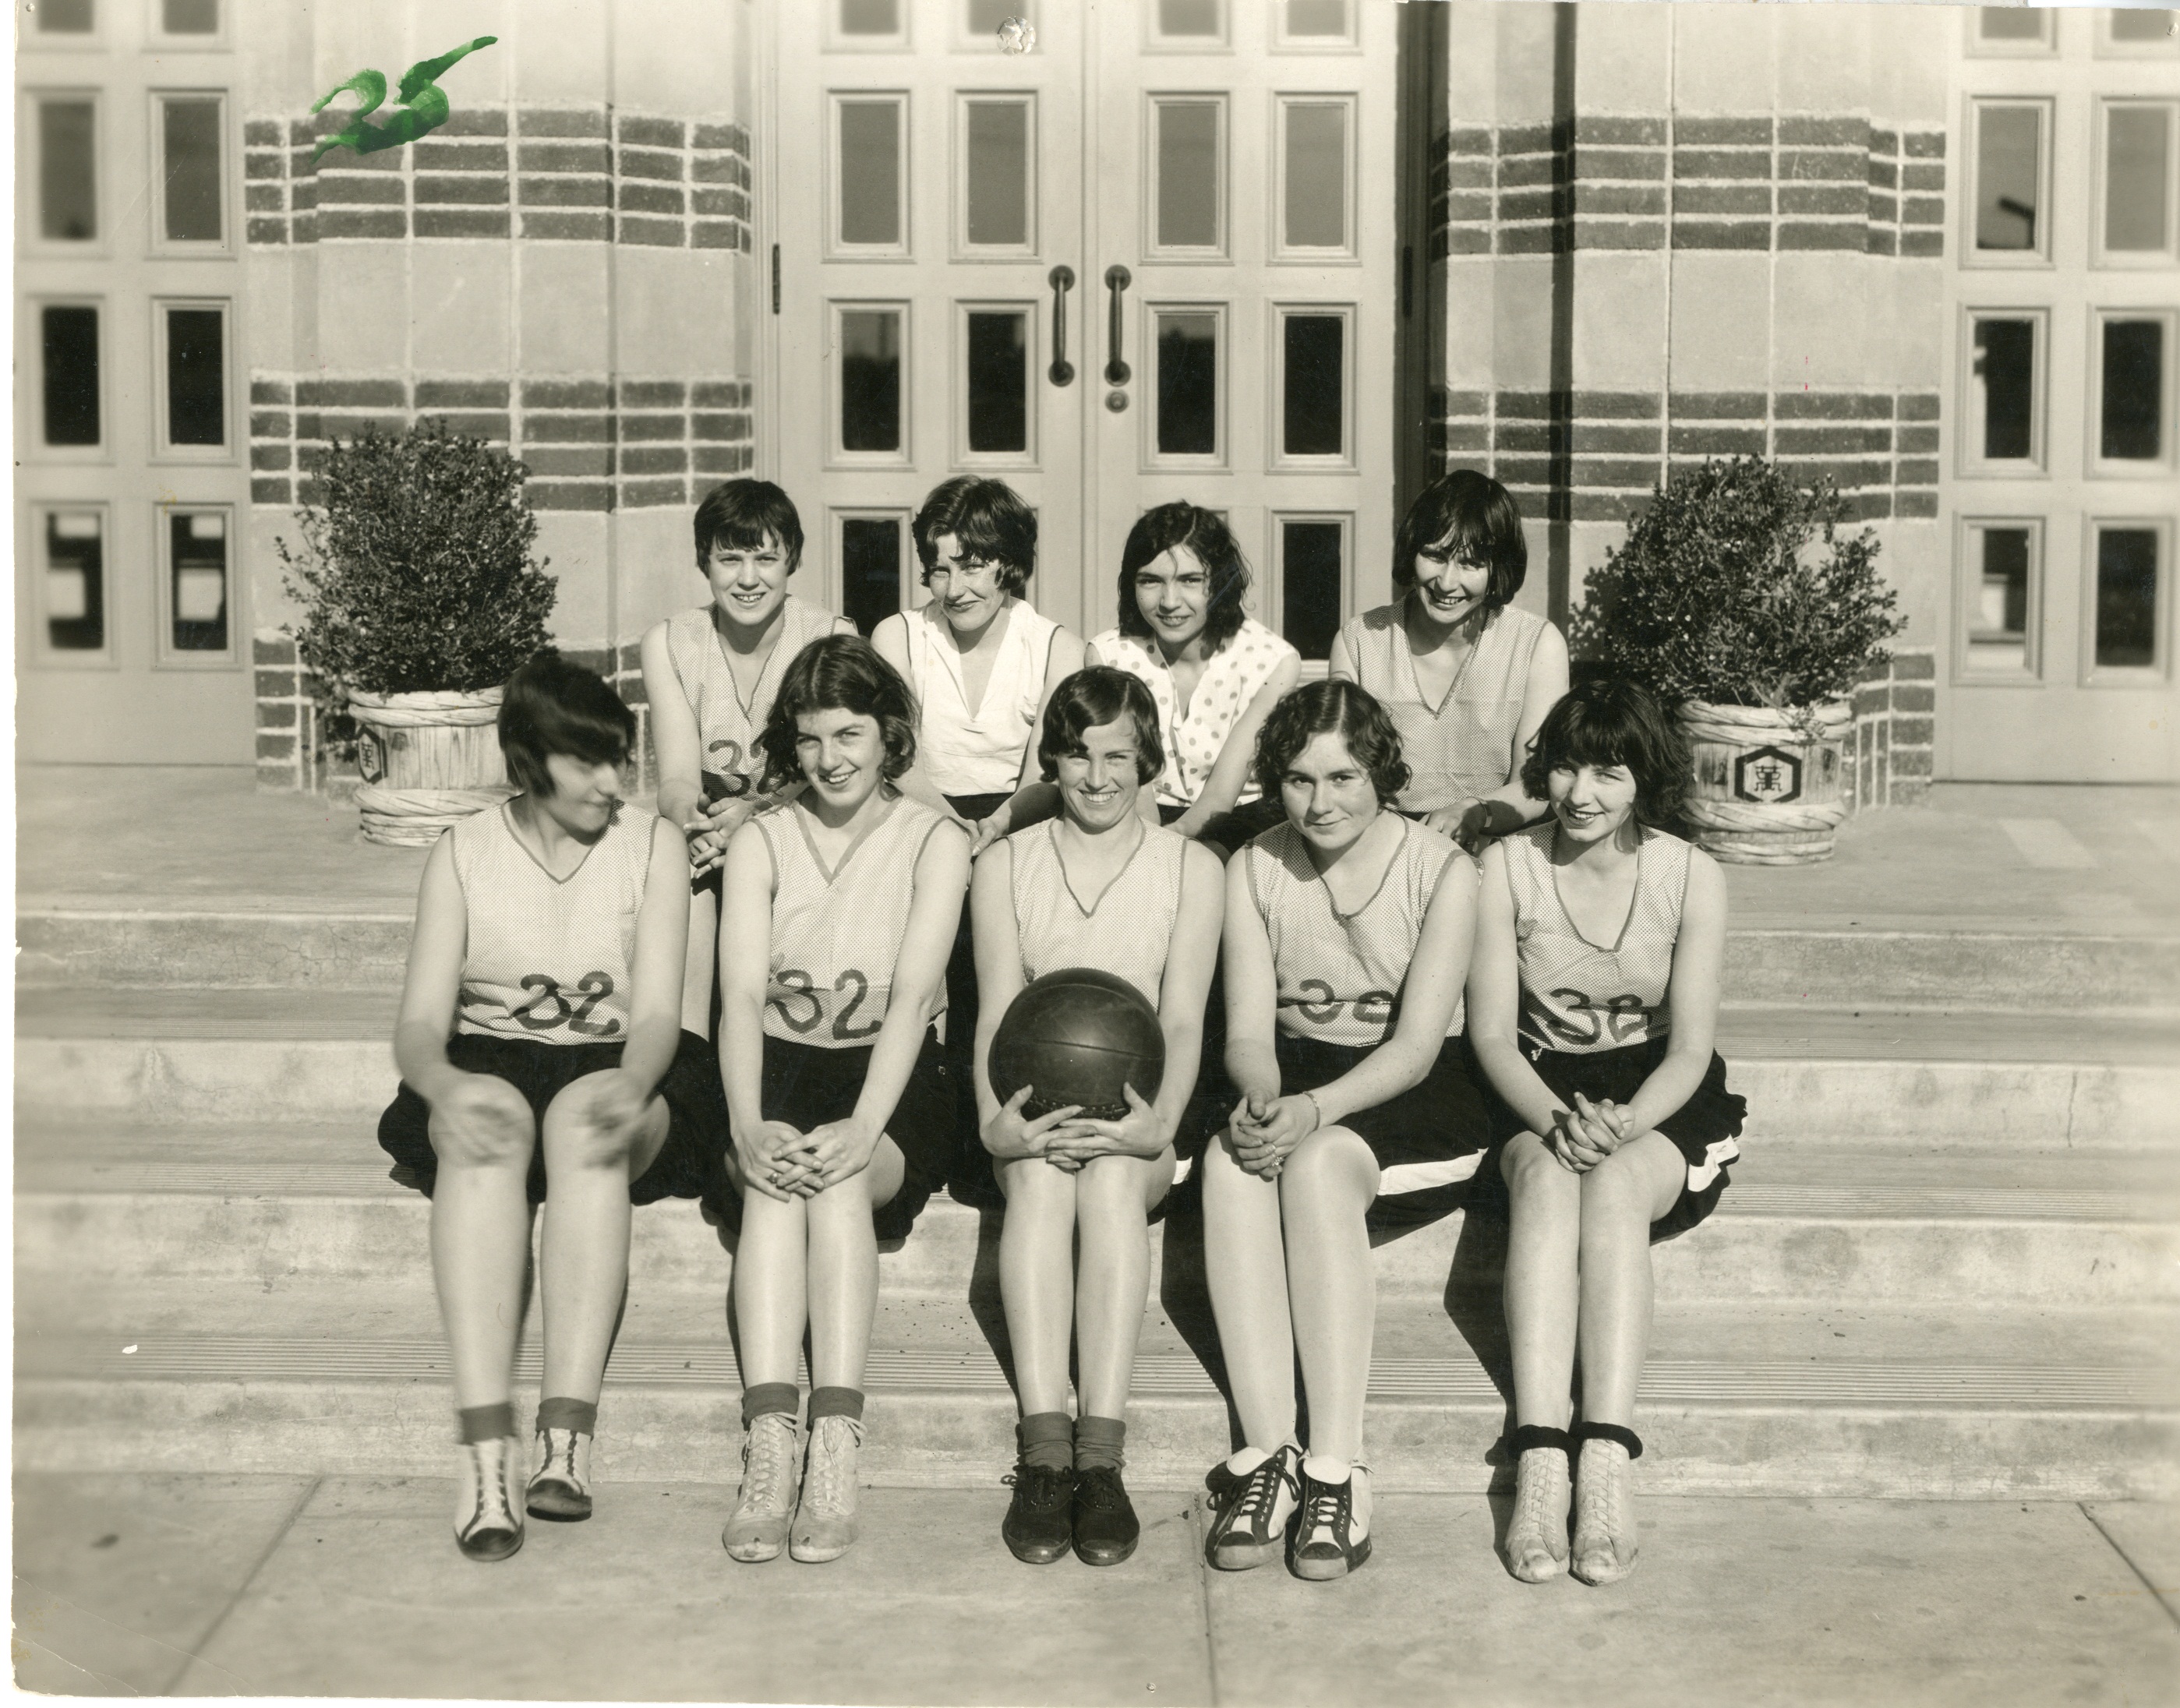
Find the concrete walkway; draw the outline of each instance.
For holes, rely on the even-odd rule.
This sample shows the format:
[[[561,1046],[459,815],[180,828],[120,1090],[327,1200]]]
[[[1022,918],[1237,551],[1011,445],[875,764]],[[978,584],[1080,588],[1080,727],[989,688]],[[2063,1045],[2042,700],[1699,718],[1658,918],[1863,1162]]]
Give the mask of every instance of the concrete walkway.
[[[597,1519],[575,1526],[532,1525],[524,1551],[501,1566],[471,1565],[450,1546],[450,1486],[421,1480],[36,1475],[17,1481],[14,1650],[18,1683],[36,1691],[892,1703],[1366,1704],[1863,1705],[2164,1704],[2180,1700],[2180,1508],[2136,1506],[1651,1497],[1643,1506],[1643,1561],[1629,1581],[1610,1589],[1515,1582],[1493,1552],[1504,1514],[1484,1497],[1389,1495],[1379,1504],[1379,1555],[1344,1584],[1306,1585],[1275,1567],[1230,1577],[1200,1565],[1201,1519],[1188,1493],[1138,1491],[1144,1542],[1120,1568],[1017,1565],[996,1537],[1005,1491],[867,1490],[864,1540],[837,1565],[738,1567],[718,1546],[728,1485],[607,1485]]]

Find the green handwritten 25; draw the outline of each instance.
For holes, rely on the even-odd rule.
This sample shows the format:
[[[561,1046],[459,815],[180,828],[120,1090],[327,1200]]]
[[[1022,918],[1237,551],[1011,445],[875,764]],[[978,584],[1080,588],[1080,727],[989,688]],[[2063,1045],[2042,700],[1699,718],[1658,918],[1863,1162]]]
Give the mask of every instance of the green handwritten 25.
[[[339,85],[311,107],[313,114],[322,110],[339,93],[355,92],[361,102],[340,131],[320,140],[313,151],[313,162],[333,147],[347,146],[361,155],[399,146],[419,138],[444,124],[450,116],[450,102],[434,80],[465,55],[497,42],[494,36],[476,38],[448,53],[413,65],[403,74],[396,91],[399,105],[376,125],[365,121],[385,102],[388,85],[383,74],[369,69]]]

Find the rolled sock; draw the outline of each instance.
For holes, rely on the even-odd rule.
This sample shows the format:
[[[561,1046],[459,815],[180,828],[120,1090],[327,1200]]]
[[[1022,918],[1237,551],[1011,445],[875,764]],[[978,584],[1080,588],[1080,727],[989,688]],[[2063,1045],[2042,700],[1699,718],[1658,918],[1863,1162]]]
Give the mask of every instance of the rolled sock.
[[[800,1406],[799,1391],[793,1382],[774,1382],[752,1385],[744,1391],[741,1407],[743,1428],[747,1430],[757,1417],[769,1414],[784,1414],[791,1419],[797,1414]]]
[[[460,1443],[465,1445],[479,1443],[513,1436],[516,1433],[512,1402],[504,1402],[499,1403],[459,1409],[458,1415]]]
[[[1272,1455],[1264,1451],[1251,1446],[1244,1445],[1226,1460],[1226,1469],[1235,1475],[1247,1477]]]
[[[1102,1469],[1120,1469],[1124,1466],[1125,1421],[1088,1415],[1077,1420],[1074,1434],[1074,1463],[1078,1472]]]
[[[819,1387],[812,1391],[808,1409],[808,1422],[813,1429],[819,1419],[827,1416],[841,1416],[860,1423],[863,1414],[864,1396],[860,1390],[842,1387]]]
[[[1066,1469],[1073,1464],[1075,1425],[1066,1413],[1054,1412],[1026,1415],[1016,1425],[1021,1458],[1027,1464],[1052,1469]]]
[[[594,1436],[597,1409],[597,1403],[564,1397],[545,1397],[541,1399],[537,1412],[536,1430],[540,1434],[548,1429],[558,1428]]]

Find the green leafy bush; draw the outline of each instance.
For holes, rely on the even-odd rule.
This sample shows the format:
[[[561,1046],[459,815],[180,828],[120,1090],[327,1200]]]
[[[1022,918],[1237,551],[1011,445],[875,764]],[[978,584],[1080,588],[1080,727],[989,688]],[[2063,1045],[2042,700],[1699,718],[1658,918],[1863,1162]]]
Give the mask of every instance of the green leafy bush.
[[[292,629],[302,663],[317,677],[321,709],[337,716],[349,695],[495,688],[550,639],[545,623],[557,597],[557,582],[531,554],[537,523],[522,493],[528,470],[504,452],[431,420],[391,436],[368,427],[355,440],[333,442],[318,475],[323,503],[298,510],[301,547],[277,540],[288,590],[304,612]]]
[[[1674,475],[1630,524],[1627,540],[1589,579],[1583,605],[1571,615],[1570,638],[1577,651],[1637,678],[1672,705],[1690,698],[1720,704],[1781,707],[1839,698],[1889,656],[1882,644],[1907,625],[1875,565],[1880,546],[1871,529],[1846,538],[1838,527],[1845,502],[1828,475],[1804,488],[1776,464],[1751,457],[1706,463]]]

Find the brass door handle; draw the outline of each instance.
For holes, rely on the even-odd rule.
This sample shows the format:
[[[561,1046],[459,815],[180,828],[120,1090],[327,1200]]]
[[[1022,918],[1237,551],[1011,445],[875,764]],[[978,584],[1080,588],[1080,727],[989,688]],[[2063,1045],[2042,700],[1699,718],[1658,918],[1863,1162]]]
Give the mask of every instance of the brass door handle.
[[[1131,377],[1131,369],[1123,357],[1124,294],[1132,278],[1126,267],[1116,264],[1107,268],[1104,280],[1109,289],[1109,358],[1104,371],[1106,382],[1115,387],[1126,384]]]
[[[1071,267],[1061,264],[1052,268],[1048,279],[1054,291],[1052,360],[1048,371],[1049,382],[1058,387],[1071,384],[1076,371],[1066,360],[1066,294],[1076,284],[1076,276]]]

